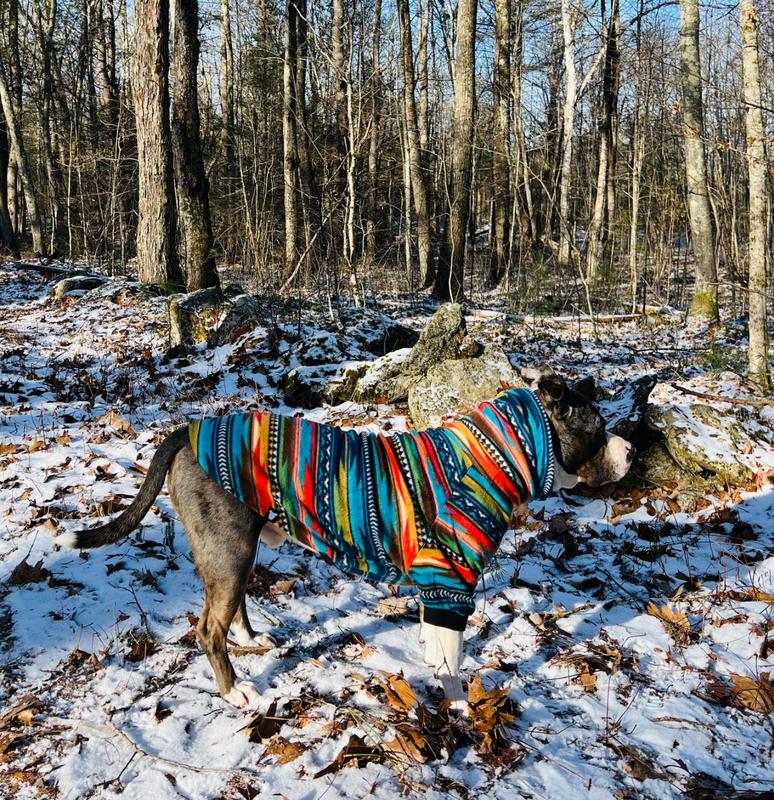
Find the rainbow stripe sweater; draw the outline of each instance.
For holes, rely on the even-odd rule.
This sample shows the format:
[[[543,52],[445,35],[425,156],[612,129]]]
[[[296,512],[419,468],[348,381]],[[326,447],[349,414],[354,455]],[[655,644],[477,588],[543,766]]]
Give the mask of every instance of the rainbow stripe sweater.
[[[513,507],[533,497],[546,497],[554,482],[553,446],[545,412],[532,391],[519,389],[505,392],[492,402],[485,402],[468,415],[440,428],[392,434],[358,432],[264,411],[193,420],[189,427],[191,444],[200,466],[223,488],[263,516],[276,512],[278,523],[292,539],[326,557],[343,570],[379,582],[416,584],[425,607],[464,616],[472,613],[474,588],[509,527]]]

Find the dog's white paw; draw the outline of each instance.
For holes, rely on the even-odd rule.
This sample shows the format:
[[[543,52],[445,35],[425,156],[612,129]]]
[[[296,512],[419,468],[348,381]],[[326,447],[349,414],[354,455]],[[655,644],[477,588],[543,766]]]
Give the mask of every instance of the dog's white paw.
[[[233,625],[232,628],[235,640],[238,646],[248,648],[273,648],[277,646],[276,640],[268,634],[262,634],[258,633],[252,634],[244,627],[239,625]]]
[[[451,701],[450,707],[450,711],[458,714],[462,716],[468,716],[468,703],[466,699],[456,699]]]
[[[230,704],[241,709],[255,707],[260,699],[260,695],[256,688],[250,683],[245,681],[241,681],[234,684],[229,692],[223,695],[223,699]]]

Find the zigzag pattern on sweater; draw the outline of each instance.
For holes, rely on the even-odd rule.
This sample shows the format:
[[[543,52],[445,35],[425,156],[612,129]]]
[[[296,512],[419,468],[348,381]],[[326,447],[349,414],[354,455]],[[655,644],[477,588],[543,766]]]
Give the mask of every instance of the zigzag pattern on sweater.
[[[464,614],[472,612],[475,587],[508,527],[513,508],[533,496],[545,496],[553,485],[554,463],[548,420],[536,397],[529,390],[511,390],[464,417],[438,429],[388,434],[346,431],[303,419],[262,412],[230,415],[193,421],[190,425],[190,442],[200,465],[220,486],[264,516],[274,512],[286,533],[298,543],[317,552],[341,568],[372,580],[416,585],[426,606]]]

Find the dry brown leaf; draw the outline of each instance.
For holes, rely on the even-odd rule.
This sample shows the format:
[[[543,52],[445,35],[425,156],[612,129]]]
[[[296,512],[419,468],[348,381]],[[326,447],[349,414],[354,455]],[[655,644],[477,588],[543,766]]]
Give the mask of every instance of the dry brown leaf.
[[[15,719],[22,721],[22,715],[24,715],[24,719],[30,719],[42,709],[43,705],[41,701],[33,695],[25,695],[11,708],[0,716],[0,728],[4,727],[10,722]],[[25,722],[24,724],[30,724]]]
[[[68,431],[66,430],[61,433],[55,436],[55,441],[57,444],[65,446],[71,444],[71,437]]]
[[[726,593],[729,597],[740,602],[759,602],[774,603],[774,594],[763,591],[755,587],[751,587],[743,590],[730,590]]]
[[[399,760],[414,763],[426,763],[427,757],[423,752],[427,745],[427,739],[420,731],[410,725],[406,725],[398,728],[393,739],[385,743],[385,749],[394,753]]]
[[[408,612],[409,601],[409,597],[391,597],[381,599],[377,604],[376,609],[377,613],[383,616],[403,615]]]
[[[303,754],[307,748],[299,742],[291,742],[280,736],[275,736],[267,743],[266,754],[276,756],[278,764],[287,764],[294,760]]]
[[[345,746],[331,764],[314,774],[312,778],[317,779],[326,775],[338,772],[342,768],[350,764],[354,764],[361,767],[373,761],[383,761],[385,754],[381,748],[366,744],[358,735],[352,735]]]
[[[774,686],[769,681],[770,673],[762,671],[759,678],[734,674],[729,674],[733,684],[731,691],[731,704],[737,707],[768,714],[774,712]]]
[[[393,674],[386,672],[382,672],[386,679],[377,681],[379,685],[384,691],[391,706],[396,709],[403,712],[407,712],[413,708],[416,704],[416,695],[408,683],[402,676]]]
[[[686,644],[690,637],[691,630],[689,621],[686,615],[681,611],[674,611],[666,604],[660,608],[652,603],[648,603],[647,609],[647,613],[661,620],[665,628],[678,645]]]
[[[31,453],[46,449],[47,444],[44,440],[40,439],[34,439],[29,443],[27,444],[26,451],[29,453]]]
[[[97,421],[104,423],[109,426],[114,428],[132,438],[136,438],[137,434],[131,426],[127,419],[121,414],[112,409],[111,409]]]
[[[4,456],[10,454],[18,452],[21,450],[21,445],[12,443],[6,444],[0,444],[0,456]]]
[[[43,559],[41,559],[34,565],[30,565],[25,559],[16,565],[8,579],[9,585],[16,586],[42,582],[46,580],[50,575],[49,571],[42,567]]]

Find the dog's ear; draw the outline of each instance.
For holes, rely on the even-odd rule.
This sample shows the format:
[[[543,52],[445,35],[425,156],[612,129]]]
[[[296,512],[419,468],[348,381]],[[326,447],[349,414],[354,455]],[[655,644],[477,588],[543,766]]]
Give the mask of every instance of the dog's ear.
[[[571,411],[569,404],[561,402],[568,396],[569,390],[563,377],[553,369],[547,368],[523,367],[520,372],[522,378],[529,388],[536,392],[547,410],[558,418],[567,417]]]

